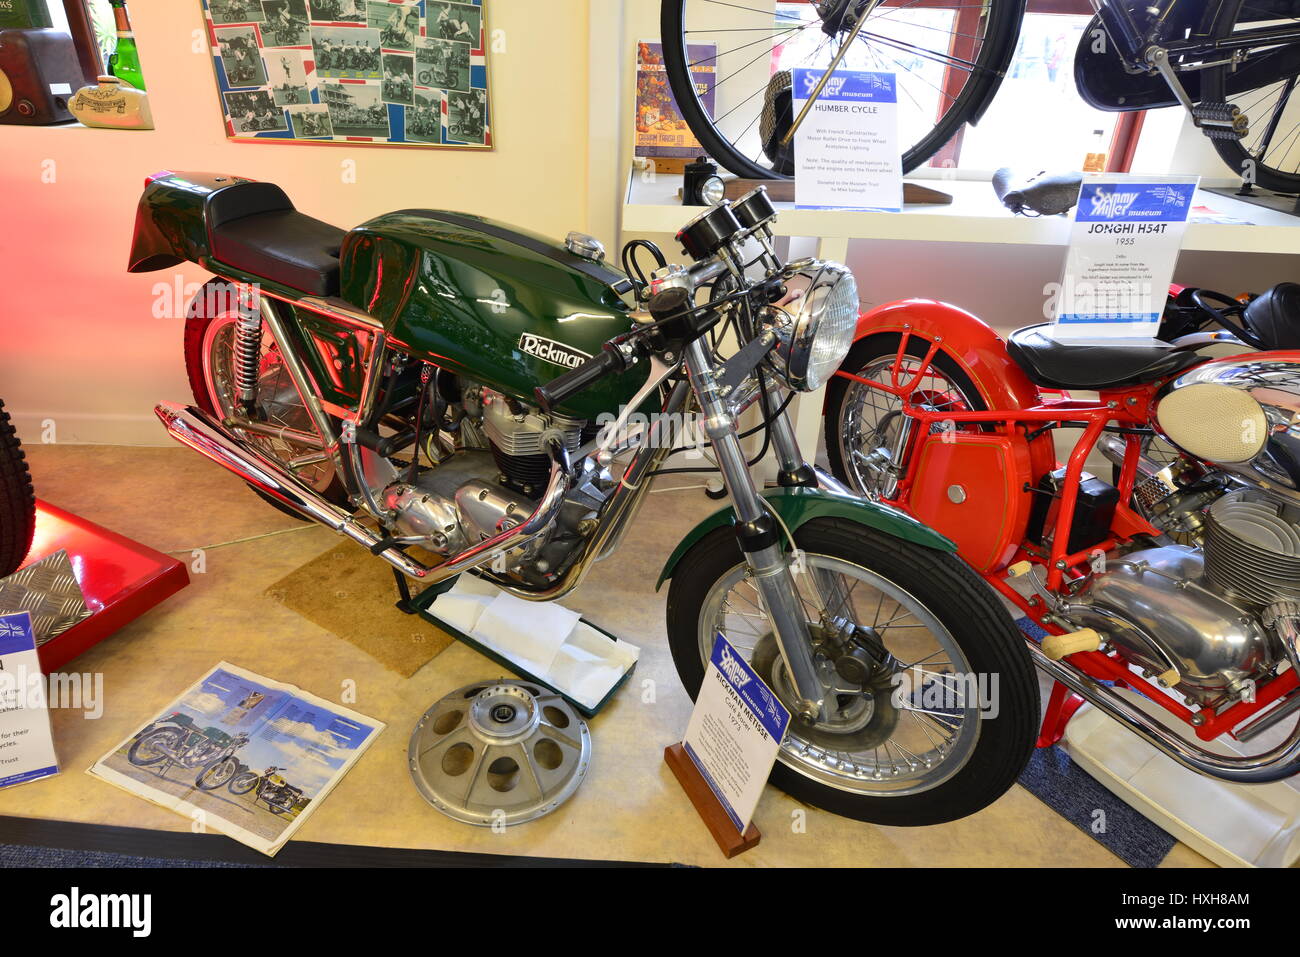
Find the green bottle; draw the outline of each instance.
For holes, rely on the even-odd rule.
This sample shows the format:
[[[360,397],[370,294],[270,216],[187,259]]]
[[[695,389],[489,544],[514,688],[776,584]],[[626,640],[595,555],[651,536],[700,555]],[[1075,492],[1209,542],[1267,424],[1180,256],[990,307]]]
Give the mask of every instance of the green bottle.
[[[125,84],[140,90],[146,89],[136,44],[126,5],[126,0],[109,0],[115,16],[117,39],[115,51],[110,58],[108,66],[109,73],[122,80]]]

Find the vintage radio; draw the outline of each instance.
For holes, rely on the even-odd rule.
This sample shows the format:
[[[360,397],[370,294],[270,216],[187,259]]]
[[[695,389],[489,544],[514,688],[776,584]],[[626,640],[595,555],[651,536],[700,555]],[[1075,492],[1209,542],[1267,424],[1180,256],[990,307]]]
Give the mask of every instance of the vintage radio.
[[[0,29],[0,124],[43,125],[67,122],[74,119],[67,104],[77,90],[94,79],[84,73],[73,40],[68,34],[51,29]]]

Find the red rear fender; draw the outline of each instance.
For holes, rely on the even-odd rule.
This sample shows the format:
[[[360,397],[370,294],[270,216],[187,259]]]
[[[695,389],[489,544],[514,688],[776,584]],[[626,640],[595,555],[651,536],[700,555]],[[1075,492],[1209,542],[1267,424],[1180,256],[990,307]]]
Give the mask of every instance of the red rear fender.
[[[908,299],[884,305],[863,314],[859,320],[856,339],[910,330],[911,335],[932,342],[939,340],[942,350],[958,363],[976,385],[990,409],[1019,409],[1040,404],[1039,390],[1008,354],[1004,340],[985,322],[971,313],[952,305],[934,300]]]

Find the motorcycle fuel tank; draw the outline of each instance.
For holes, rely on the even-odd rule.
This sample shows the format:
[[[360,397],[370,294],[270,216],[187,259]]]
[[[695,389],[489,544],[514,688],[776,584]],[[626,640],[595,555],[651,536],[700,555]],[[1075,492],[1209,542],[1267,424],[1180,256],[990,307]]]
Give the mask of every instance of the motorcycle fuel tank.
[[[383,322],[393,344],[450,371],[532,405],[534,389],[598,354],[606,341],[633,328],[631,314],[615,288],[627,280],[620,272],[569,251],[564,245],[480,217],[432,210],[403,210],[376,218],[349,232],[341,250],[342,298]],[[603,413],[617,413],[644,382],[649,370],[639,367],[599,383],[571,399],[559,411],[578,418],[594,419]]]

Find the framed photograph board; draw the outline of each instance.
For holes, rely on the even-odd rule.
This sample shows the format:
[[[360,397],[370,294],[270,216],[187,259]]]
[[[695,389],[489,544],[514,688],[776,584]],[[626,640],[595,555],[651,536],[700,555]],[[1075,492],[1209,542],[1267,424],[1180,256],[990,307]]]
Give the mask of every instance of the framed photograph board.
[[[469,149],[493,149],[487,47],[489,34],[484,0],[202,0],[223,118],[229,138],[242,141],[338,143]]]

